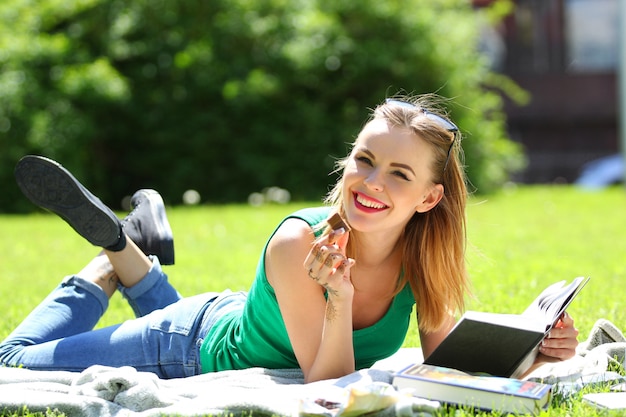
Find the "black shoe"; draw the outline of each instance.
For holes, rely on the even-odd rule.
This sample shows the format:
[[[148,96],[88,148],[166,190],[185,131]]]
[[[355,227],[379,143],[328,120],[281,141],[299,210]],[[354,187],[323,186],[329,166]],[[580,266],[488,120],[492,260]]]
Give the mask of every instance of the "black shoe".
[[[143,189],[136,192],[131,199],[131,208],[133,209],[122,222],[123,230],[130,239],[147,255],[156,255],[162,265],[174,265],[174,247],[172,231],[166,216],[163,200],[157,191],[149,189]]]
[[[84,238],[94,245],[106,248],[116,245],[119,241],[121,236],[121,224],[115,213],[84,187],[80,183],[72,174],[55,161],[41,156],[27,155],[18,162],[15,169],[15,178],[21,190],[30,201],[39,206],[53,212],[61,217]]]

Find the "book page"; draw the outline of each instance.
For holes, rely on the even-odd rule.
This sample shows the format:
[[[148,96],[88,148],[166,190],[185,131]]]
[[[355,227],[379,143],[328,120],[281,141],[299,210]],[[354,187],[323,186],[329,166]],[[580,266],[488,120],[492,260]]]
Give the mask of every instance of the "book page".
[[[549,331],[571,302],[589,279],[585,277],[578,277],[566,286],[564,280],[551,285],[544,290],[521,315],[541,322],[545,327],[545,332]]]

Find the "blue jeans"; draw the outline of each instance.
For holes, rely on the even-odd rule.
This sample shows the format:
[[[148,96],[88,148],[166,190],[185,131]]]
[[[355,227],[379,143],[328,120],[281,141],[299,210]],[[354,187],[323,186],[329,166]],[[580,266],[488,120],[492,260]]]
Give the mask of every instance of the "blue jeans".
[[[234,298],[240,303],[242,294],[222,293],[210,293],[184,298],[170,285],[157,259],[153,258],[153,264],[147,275],[137,284],[131,288],[119,288],[135,313],[136,318],[114,326],[94,330],[95,325],[108,307],[108,298],[99,286],[76,276],[68,276],[0,345],[0,363],[12,366],[21,365],[28,369],[79,371],[96,364],[108,366],[132,366],[138,370],[156,373],[161,378],[175,378],[195,375],[201,372],[199,349],[208,329],[220,314],[220,309]]]

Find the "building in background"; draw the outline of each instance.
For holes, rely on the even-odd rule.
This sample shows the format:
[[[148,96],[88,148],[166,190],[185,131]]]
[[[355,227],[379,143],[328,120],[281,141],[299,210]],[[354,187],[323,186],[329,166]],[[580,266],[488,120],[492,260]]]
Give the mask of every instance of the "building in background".
[[[574,182],[587,163],[619,152],[618,115],[619,13],[619,0],[515,0],[515,10],[498,27],[486,32],[484,46],[491,55],[494,69],[510,77],[531,95],[530,103],[522,107],[507,100],[508,129],[512,139],[521,143],[525,147],[529,162],[527,169],[517,179],[523,183]],[[475,0],[474,4],[478,9],[492,2],[488,0]]]

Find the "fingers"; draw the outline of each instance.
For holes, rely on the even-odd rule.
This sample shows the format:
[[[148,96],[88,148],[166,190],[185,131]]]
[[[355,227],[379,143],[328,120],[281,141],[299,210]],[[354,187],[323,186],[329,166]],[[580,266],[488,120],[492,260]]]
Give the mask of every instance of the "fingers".
[[[349,271],[351,267],[355,265],[355,260],[350,258],[345,258],[341,263],[336,269],[336,273],[340,274],[342,278],[346,279],[350,279]]]
[[[324,246],[312,250],[312,255],[307,258],[309,262],[304,265],[310,278],[319,281],[320,279],[324,282],[328,281],[328,278],[335,274],[337,271],[344,272],[346,267],[350,265],[347,258],[339,252],[331,252],[328,247]]]
[[[572,317],[566,312],[564,312],[561,316],[557,322],[554,327],[557,328],[562,328],[573,327],[574,325],[574,321]]]
[[[309,252],[305,260],[303,265],[305,269],[307,269],[311,268],[316,259],[321,260],[322,255],[321,252],[321,246],[319,243],[315,243]]]
[[[339,229],[331,231],[328,236],[328,240],[329,244],[336,244],[337,246],[345,251],[349,237],[349,235],[344,228],[339,228]]]
[[[561,360],[566,360],[571,358],[575,356],[576,350],[571,348],[567,349],[563,348],[552,348],[544,346],[541,346],[539,351],[546,356],[554,358]]]
[[[316,240],[311,250],[307,256],[304,263],[304,267],[307,271],[309,276],[314,279],[321,274],[328,273],[339,266],[343,260],[347,259],[345,255],[345,251],[349,237],[349,233],[347,233],[343,227],[336,230],[333,230],[326,236]]]
[[[329,239],[336,238],[335,244],[330,244],[326,238],[321,239],[314,244],[303,265],[309,277],[325,288],[329,291],[333,290],[335,294],[339,294],[338,290],[344,280],[350,281],[350,268],[354,265],[355,261],[345,256],[345,246],[347,243],[347,233],[340,231],[332,236],[328,236]]]
[[[345,232],[345,229],[341,228],[337,230],[333,230],[326,236],[316,239],[312,248],[304,262],[304,266],[306,267],[315,261],[313,258],[318,258],[324,254],[319,251],[325,248],[329,251],[334,250],[345,254],[345,249],[347,245],[349,234]]]
[[[562,316],[551,330],[540,346],[540,352],[548,356],[549,356],[561,359],[568,359],[572,357],[576,354],[576,348],[579,344],[577,339],[579,332],[574,326],[574,321],[569,314],[565,313]]]

